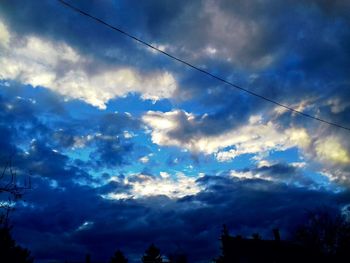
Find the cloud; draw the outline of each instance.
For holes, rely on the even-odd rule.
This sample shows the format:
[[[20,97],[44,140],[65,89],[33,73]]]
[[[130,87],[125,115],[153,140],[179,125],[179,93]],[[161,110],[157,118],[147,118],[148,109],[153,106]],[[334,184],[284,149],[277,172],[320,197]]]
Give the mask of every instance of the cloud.
[[[176,199],[184,197],[190,195],[194,195],[198,193],[201,189],[196,183],[196,178],[192,178],[180,172],[173,175],[171,175],[166,172],[160,172],[160,176],[155,176],[143,174],[134,174],[127,176],[122,181],[123,184],[131,190],[127,192],[111,192],[105,195],[106,198],[115,199],[138,198],[144,198],[152,196],[164,196]],[[117,182],[120,181],[117,177]]]
[[[6,160],[12,156],[13,161],[20,172],[57,180],[58,184],[65,183],[70,180],[81,180],[91,182],[90,174],[91,170],[115,167],[124,165],[130,162],[133,158],[138,159],[142,151],[134,156],[134,144],[129,137],[125,138],[124,130],[137,131],[140,127],[140,122],[129,114],[103,112],[91,107],[92,113],[97,115],[93,118],[83,115],[77,118],[70,115],[67,110],[71,105],[63,100],[57,94],[45,89],[38,89],[30,88],[17,84],[12,83],[8,86],[1,86],[0,97],[1,120],[0,128],[2,152],[0,158]]]
[[[0,21],[0,45],[6,48],[6,46],[7,48],[10,41],[10,32],[9,34],[8,30],[4,24]]]
[[[306,130],[307,129],[299,128],[291,128],[286,131],[286,133],[287,135],[291,141],[302,148],[306,148],[310,145],[311,141],[311,137]]]
[[[300,146],[307,146],[310,140],[309,136],[304,128],[293,128],[281,130],[280,127],[272,122],[264,122],[260,116],[251,116],[248,123],[242,125],[220,133],[219,131],[215,134],[209,134],[205,128],[210,126],[205,124],[207,115],[198,116],[179,110],[168,112],[158,112],[150,111],[145,114],[142,119],[152,130],[152,141],[158,145],[169,146],[177,146],[195,152],[207,154],[215,154],[218,161],[228,161],[242,154],[246,154],[250,153],[257,154],[263,154],[273,150],[285,150],[289,148]],[[229,147],[234,147],[231,149],[225,150]]]
[[[248,236],[258,231],[264,238],[270,238],[272,227],[279,227],[284,238],[288,238],[288,233],[302,220],[306,209],[311,209],[323,204],[340,207],[349,202],[348,192],[335,194],[321,190],[312,190],[260,179],[236,179],[225,175],[219,176],[204,175],[195,182],[201,190],[193,195],[188,195],[181,198],[168,198],[147,193],[143,198],[111,199],[101,198],[101,189],[85,185],[67,184],[65,190],[50,187],[49,182],[41,178],[36,178],[33,182],[34,189],[26,195],[28,206],[19,206],[13,218],[16,226],[13,230],[17,241],[30,248],[37,260],[80,260],[87,253],[91,253],[93,260],[104,261],[118,248],[122,249],[132,261],[137,261],[149,243],[153,242],[161,248],[163,255],[176,250],[179,243],[191,261],[199,262],[220,254],[218,240],[221,224],[227,224],[233,234]],[[164,174],[157,179],[135,175],[135,181],[146,185],[145,181],[154,182],[172,178]],[[108,186],[107,192],[113,189],[123,190],[123,186],[116,182]],[[124,188],[125,193],[132,188]],[[31,236],[37,236],[34,241]]]
[[[329,134],[325,134],[324,138],[320,138],[314,141],[313,147],[307,152],[311,157],[318,161],[322,166],[318,168],[322,174],[327,177],[333,182],[339,184],[344,187],[348,188],[350,184],[350,147],[346,139],[347,135],[342,136],[342,135]]]
[[[330,127],[307,125],[291,113],[264,110],[264,114],[250,115],[246,121],[238,120],[237,125],[232,117],[227,120],[226,116],[222,119],[215,120],[207,114],[198,115],[181,110],[175,110],[167,112],[148,111],[142,118],[143,122],[151,129],[152,143],[163,146],[175,146],[179,148],[188,150],[195,154],[202,153],[206,155],[214,155],[219,162],[226,162],[244,154],[253,154],[255,159],[260,159],[267,156],[274,151],[285,151],[294,147],[299,150],[298,154],[308,162],[309,167],[315,166],[316,172],[322,172],[333,181],[348,185],[350,172],[349,145],[346,139],[347,135],[343,132]],[[347,113],[342,111],[341,116]],[[283,120],[287,117],[288,121]],[[292,125],[290,122],[292,117]],[[227,122],[223,122],[226,118]]]
[[[150,160],[148,156],[144,156],[139,159],[140,162],[145,164],[149,162],[149,160]]]
[[[332,137],[328,137],[322,140],[318,140],[316,143],[316,149],[315,149],[317,156],[319,159],[328,161],[332,162],[336,164],[346,164],[350,165],[350,155],[346,148],[343,147],[338,139],[339,138]]]
[[[198,262],[212,258],[220,253],[218,239],[222,223],[227,223],[234,234],[250,235],[255,231],[270,239],[271,227],[281,227],[283,239],[292,226],[300,222],[305,210],[328,204],[339,208],[350,203],[348,188],[350,175],[348,133],[300,117],[287,111],[275,111],[270,105],[190,70],[66,9],[56,2],[4,0],[1,4],[0,45],[0,75],[2,79],[0,93],[0,149],[6,153],[15,152],[16,168],[22,173],[32,169],[34,190],[25,195],[26,204],[19,203],[14,216],[16,240],[31,249],[38,260],[81,260],[89,251],[94,259],[104,261],[119,247],[133,260],[138,261],[147,244],[153,242],[161,247],[163,254],[176,250],[178,243],[190,251],[190,262]],[[350,126],[350,114],[348,85],[350,36],[347,1],[256,1],[131,1],[115,2],[111,1],[79,1],[79,7],[152,43],[156,46],[244,87],[314,116]],[[254,155],[249,161],[225,163],[243,154]],[[140,98],[153,100],[172,99],[154,104],[140,102]],[[130,92],[136,92],[135,99],[123,98]],[[321,183],[315,182],[318,173],[325,175]],[[191,176],[179,173],[175,170],[189,171],[191,166]],[[330,188],[335,184],[341,186],[335,194]],[[202,155],[194,161],[188,157],[192,155]],[[119,112],[128,111],[132,114],[114,113],[116,107]]]
[[[326,104],[330,106],[330,109],[332,113],[336,114],[340,113],[344,111],[348,108],[350,107],[350,102],[348,101],[343,100],[339,97],[335,96],[327,101]]]
[[[98,61],[94,60],[92,56],[86,56],[64,42],[55,42],[32,35],[26,36],[12,35],[7,30],[3,23],[1,23],[1,43],[6,43],[1,47],[3,55],[0,64],[0,78],[20,81],[22,83],[31,85],[35,87],[40,86],[45,87],[73,99],[80,99],[94,106],[104,109],[108,101],[113,98],[124,96],[131,92],[136,92],[140,93],[143,99],[157,100],[171,97],[176,89],[176,81],[172,74],[167,71],[162,72],[142,73],[136,69],[131,67],[109,66]]]
[[[257,167],[251,167],[240,170],[231,170],[229,174],[234,178],[237,178],[242,180],[251,179],[262,179],[271,182],[284,183],[288,185],[293,185],[299,187],[303,187],[311,189],[318,189],[324,187],[324,184],[320,184],[311,177],[310,178],[303,169],[306,163],[290,163],[276,162],[270,163],[264,160],[260,160]]]
[[[220,234],[220,228],[223,223],[227,223],[234,234],[238,233],[249,235],[254,232],[259,232],[268,239],[271,226],[277,226],[287,233],[290,226],[300,221],[304,210],[326,203],[340,206],[350,201],[346,196],[338,203],[340,196],[323,190],[312,191],[305,187],[294,188],[293,184],[287,185],[282,183],[295,175],[298,168],[269,165],[265,163],[264,168],[251,169],[252,179],[238,179],[228,175],[191,177],[181,173],[174,173],[164,170],[160,174],[131,173],[124,175],[101,175],[94,178],[89,173],[94,170],[87,164],[81,165],[74,161],[75,157],[67,154],[67,149],[74,147],[75,141],[68,138],[85,138],[90,135],[90,140],[84,142],[81,149],[100,146],[101,153],[111,148],[103,145],[118,137],[122,143],[132,139],[124,136],[125,129],[135,134],[141,126],[137,119],[131,114],[101,112],[93,107],[94,118],[89,118],[83,114],[78,120],[66,113],[69,103],[65,102],[56,94],[44,89],[30,89],[39,93],[35,96],[27,95],[28,89],[20,86],[2,87],[0,99],[1,116],[0,127],[1,138],[0,145],[9,144],[18,151],[16,158],[17,167],[22,170],[30,169],[36,173],[32,180],[33,189],[25,194],[26,205],[18,204],[16,211],[13,215],[14,233],[16,240],[30,249],[37,260],[47,261],[54,260],[80,260],[87,253],[91,254],[93,259],[104,261],[119,247],[131,258],[138,260],[148,244],[153,242],[159,246],[164,254],[175,251],[180,243],[194,263],[220,254],[217,239]],[[207,133],[197,128],[203,117],[179,111],[171,114],[155,114],[161,119],[166,117],[174,126],[155,121],[161,130],[165,127],[172,131],[176,128],[178,115],[182,116],[182,121],[187,124],[191,136],[198,134],[205,137],[221,135],[218,131]],[[257,129],[266,124],[256,117],[251,119],[251,125]],[[122,155],[128,159],[131,152],[121,151],[113,154]],[[259,179],[255,178],[257,173],[264,175]],[[14,105],[10,110],[6,105]],[[115,156],[106,156],[112,160]],[[32,132],[34,124],[36,133]],[[1,134],[2,128],[7,132]],[[276,179],[268,181],[268,177]],[[31,141],[35,134],[36,140]],[[25,149],[29,154],[24,155]]]

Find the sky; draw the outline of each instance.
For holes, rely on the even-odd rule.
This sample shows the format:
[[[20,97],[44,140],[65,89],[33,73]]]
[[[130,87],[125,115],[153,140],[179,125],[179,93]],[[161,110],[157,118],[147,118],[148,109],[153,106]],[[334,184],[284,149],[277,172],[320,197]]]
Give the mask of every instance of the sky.
[[[347,212],[350,204],[350,131],[309,119],[243,92],[194,70],[81,15],[52,0],[35,1],[3,0],[0,4],[0,169],[10,159],[20,181],[29,175],[32,185],[11,214],[14,238],[22,245],[30,249],[37,262],[82,259],[87,252],[96,260],[107,260],[117,248],[123,250],[130,262],[137,262],[150,243],[155,243],[165,255],[179,250],[187,253],[191,262],[204,262],[220,254],[219,238],[222,225],[226,224],[232,233],[248,236],[258,231],[264,238],[272,238],[271,228],[279,227],[283,238],[287,238],[297,224],[303,220],[306,211],[322,206],[329,206]],[[148,1],[125,1],[107,0],[67,1],[71,4],[173,55],[244,88],[295,109],[322,119],[350,127],[350,1],[311,0],[297,1],[258,0]]]

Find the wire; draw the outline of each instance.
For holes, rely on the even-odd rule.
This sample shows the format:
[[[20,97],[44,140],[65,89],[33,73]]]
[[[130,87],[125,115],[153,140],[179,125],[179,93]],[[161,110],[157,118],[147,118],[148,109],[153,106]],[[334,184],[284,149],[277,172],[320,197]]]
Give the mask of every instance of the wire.
[[[251,95],[259,98],[284,108],[290,111],[298,114],[302,116],[322,122],[329,125],[344,129],[350,132],[350,128],[333,122],[328,121],[292,108],[286,105],[249,90],[241,87],[223,78],[213,74],[190,63],[158,48],[135,36],[102,20],[99,18],[87,13],[80,9],[62,0],[57,0],[65,6],[71,9],[80,14],[88,17],[95,21],[132,39],[139,43],[144,45],[160,53],[189,67],[207,75],[215,79],[235,88],[245,92]]]

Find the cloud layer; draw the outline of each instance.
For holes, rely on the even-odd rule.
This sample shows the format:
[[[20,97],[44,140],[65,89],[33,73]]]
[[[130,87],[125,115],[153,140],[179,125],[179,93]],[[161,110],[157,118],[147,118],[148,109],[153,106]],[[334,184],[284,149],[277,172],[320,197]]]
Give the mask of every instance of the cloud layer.
[[[20,180],[31,175],[33,189],[25,193],[25,201],[17,203],[16,210],[12,215],[15,239],[31,250],[38,262],[80,260],[89,252],[94,260],[106,260],[119,247],[129,256],[130,262],[138,262],[143,251],[152,241],[166,254],[176,251],[190,252],[190,262],[206,262],[220,252],[218,239],[221,225],[226,223],[234,234],[249,236],[258,231],[265,238],[271,238],[271,228],[280,227],[283,239],[292,232],[294,226],[303,220],[304,211],[325,204],[340,210],[349,204],[350,160],[349,132],[301,116],[239,91],[169,59],[71,11],[55,1],[4,1],[0,5],[0,169],[10,158]],[[74,5],[172,54],[245,88],[308,114],[350,127],[350,57],[349,2],[309,0],[300,2],[267,0],[229,1],[133,1],[80,1]]]
[[[143,99],[157,100],[171,97],[176,89],[176,82],[173,76],[168,72],[156,72],[152,74],[142,74],[135,69],[128,67],[108,66],[98,62],[87,56],[82,54],[64,42],[59,43],[34,36],[28,36],[24,37],[12,35],[8,30],[4,24],[0,22],[2,57],[0,67],[0,78],[16,80],[28,85],[46,87],[70,98],[77,99],[81,99],[93,105],[102,109],[106,107],[106,103],[111,99],[120,96],[125,96],[129,93],[133,92],[137,92],[141,94]]]

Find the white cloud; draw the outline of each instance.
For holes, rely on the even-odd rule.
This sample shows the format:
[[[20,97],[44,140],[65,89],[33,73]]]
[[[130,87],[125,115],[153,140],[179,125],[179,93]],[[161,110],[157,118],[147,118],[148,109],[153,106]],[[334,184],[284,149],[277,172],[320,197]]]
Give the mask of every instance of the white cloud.
[[[10,35],[9,31],[8,31],[6,26],[0,21],[0,46],[7,47],[8,47],[8,46],[10,39]]]
[[[242,179],[251,179],[258,178],[260,177],[255,175],[250,171],[246,171],[246,172],[231,170],[230,172],[230,176],[235,178]]]
[[[336,137],[329,136],[321,140],[319,140],[315,143],[316,147],[315,150],[318,158],[322,161],[326,160],[332,162],[336,164],[345,164],[350,165],[350,155],[346,148],[343,147],[340,142]]]
[[[293,162],[289,164],[292,166],[298,168],[302,168],[306,167],[307,163],[306,165],[306,162]]]
[[[140,158],[139,161],[144,164],[148,163],[149,161],[149,157],[148,156],[144,156]]]
[[[0,62],[0,79],[12,79],[34,86],[42,86],[53,90],[70,98],[81,99],[88,103],[100,108],[104,108],[107,101],[115,97],[127,95],[130,92],[139,92],[143,99],[157,100],[171,97],[176,89],[176,81],[170,72],[156,72],[153,74],[142,74],[132,68],[124,68],[99,65],[91,57],[87,57],[81,54],[76,50],[62,42],[53,42],[33,36],[22,37],[18,36],[12,37],[7,30],[5,25],[0,21],[0,39],[1,43],[0,47],[2,55]]]
[[[308,148],[311,143],[311,139],[309,135],[305,129],[297,128],[291,128],[286,131],[286,135],[289,137],[290,141],[298,145],[303,148]]]
[[[91,229],[94,224],[94,222],[89,221],[85,221],[84,223],[79,226],[76,230],[77,231],[81,231]]]
[[[342,138],[341,136],[336,136],[336,134],[332,135],[328,135],[318,136],[313,142],[312,146],[309,147],[307,154],[308,158],[312,158],[321,164],[320,173],[327,177],[330,180],[340,184],[350,186],[350,157],[349,146],[346,138]]]
[[[272,164],[270,161],[262,159],[263,160],[257,160],[257,168],[266,167],[271,166]]]
[[[217,49],[216,49],[212,47],[209,46],[205,48],[204,51],[205,53],[211,56],[216,54],[217,53]]]
[[[214,154],[218,160],[224,162],[232,159],[239,155],[248,153],[259,154],[263,154],[272,150],[285,150],[294,146],[305,147],[309,144],[310,139],[305,129],[292,128],[282,131],[279,129],[278,125],[271,122],[263,123],[261,117],[257,116],[252,116],[247,124],[215,135],[207,135],[201,131],[190,134],[181,134],[176,136],[172,135],[183,125],[187,125],[195,130],[204,118],[197,118],[193,114],[178,110],[165,113],[150,111],[143,116],[143,120],[152,130],[152,141],[158,145],[169,146],[177,146],[195,152],[200,152],[206,154]],[[224,150],[230,147],[234,149]]]
[[[285,103],[286,106],[300,112],[304,112],[308,110],[314,110],[315,108],[316,103],[317,99],[320,99],[317,97],[306,97],[308,98],[304,98],[296,103]],[[288,112],[290,113],[290,111],[286,108],[285,107],[277,106],[278,107],[274,107],[273,111],[276,116],[279,116],[284,114]],[[291,112],[292,115],[295,116],[298,114],[294,112]]]
[[[342,112],[349,107],[350,107],[350,102],[348,101],[342,100],[342,99],[338,97],[333,97],[335,98],[329,99],[326,103],[326,105],[330,106],[331,110],[332,113],[337,114]]]
[[[174,199],[183,197],[189,195],[194,195],[198,193],[201,189],[196,183],[196,178],[189,177],[184,174],[179,172],[174,175],[172,175],[166,172],[161,172],[159,177],[141,174],[131,174],[122,182],[131,187],[130,192],[126,193],[111,193],[105,196],[105,198],[116,199],[139,198],[147,197],[151,196],[164,195]]]
[[[161,195],[165,195],[171,198],[180,198],[189,195],[194,195],[198,193],[200,189],[195,182],[195,178],[188,177],[183,174],[177,173],[173,178],[164,176],[160,178],[156,177],[149,177],[145,180],[139,181],[132,183],[133,191],[133,195],[137,197],[146,196]]]
[[[349,180],[350,176],[350,172],[345,170],[340,167],[336,167],[336,166],[334,167],[326,167],[321,170],[320,173],[321,174],[328,178],[330,181],[338,183],[341,183],[341,185],[346,185],[349,187],[350,184]]]
[[[292,128],[282,128],[277,123],[270,121],[264,121],[258,116],[251,116],[246,124],[212,135],[205,133],[206,125],[203,125],[204,117],[199,116],[179,110],[175,110],[170,112],[158,112],[150,111],[143,116],[143,121],[151,130],[152,141],[157,144],[163,146],[176,146],[182,149],[188,150],[194,153],[213,154],[219,162],[224,162],[229,161],[243,154],[255,154],[254,158],[257,162],[258,168],[268,164],[268,156],[271,151],[283,151],[294,147],[298,148],[305,161],[292,163],[293,167],[301,168],[305,167],[306,163],[311,167],[316,163],[322,167],[324,174],[333,181],[349,183],[350,177],[349,171],[350,159],[350,153],[348,149],[347,142],[343,142],[339,135],[324,135],[321,130],[314,129],[312,134],[304,128],[290,127]],[[235,173],[235,177],[244,177],[248,178],[252,175],[246,174],[239,174]]]
[[[271,176],[267,174],[262,173],[258,173],[250,171],[241,171],[231,170],[230,172],[230,176],[234,178],[246,180],[244,179],[261,179],[269,181],[278,181],[278,179]]]
[[[229,161],[235,158],[242,153],[234,149],[230,149],[232,150],[218,152],[216,155],[217,160],[220,162],[224,162]]]
[[[129,139],[134,137],[135,136],[132,132],[126,131],[123,132],[124,138]]]

